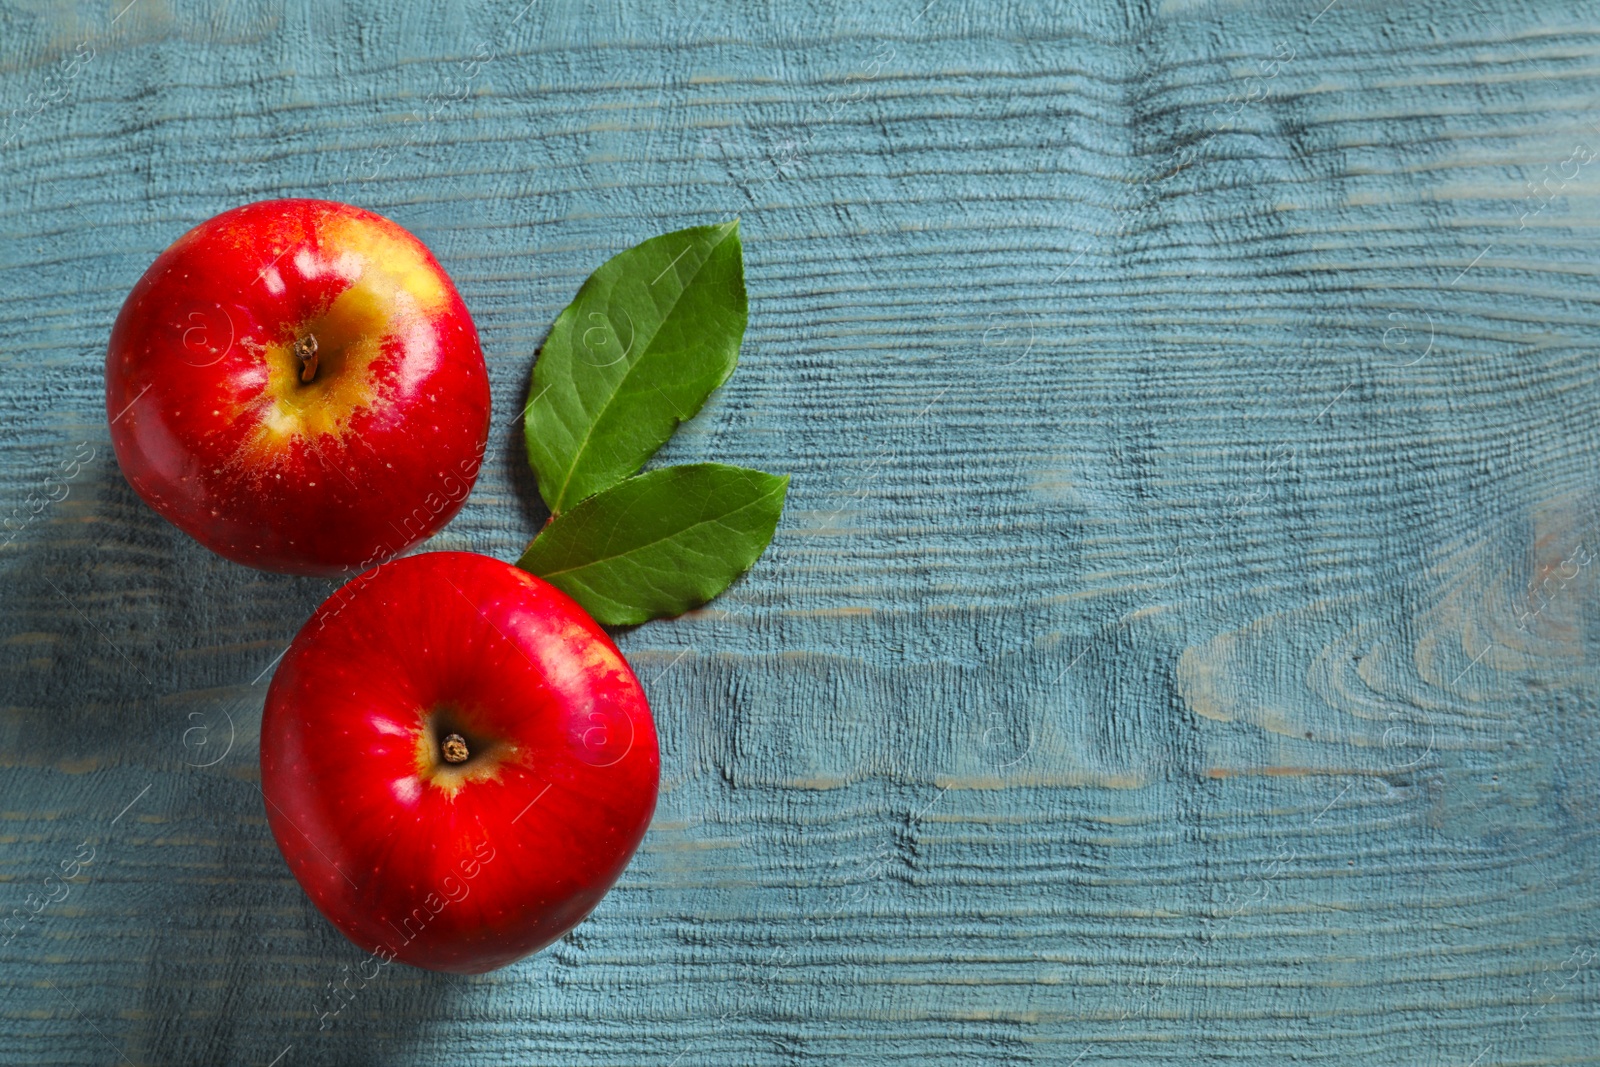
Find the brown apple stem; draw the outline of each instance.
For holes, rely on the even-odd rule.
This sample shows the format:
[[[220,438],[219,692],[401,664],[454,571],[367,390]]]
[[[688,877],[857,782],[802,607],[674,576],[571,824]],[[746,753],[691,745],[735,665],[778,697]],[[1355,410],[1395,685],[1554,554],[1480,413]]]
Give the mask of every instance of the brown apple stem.
[[[443,757],[449,763],[456,764],[466,761],[470,754],[464,738],[460,734],[451,733],[444,738],[441,745]]]
[[[309,383],[314,380],[318,367],[318,342],[314,336],[309,334],[295,341],[293,348],[294,353],[301,365],[299,380],[303,383]]]

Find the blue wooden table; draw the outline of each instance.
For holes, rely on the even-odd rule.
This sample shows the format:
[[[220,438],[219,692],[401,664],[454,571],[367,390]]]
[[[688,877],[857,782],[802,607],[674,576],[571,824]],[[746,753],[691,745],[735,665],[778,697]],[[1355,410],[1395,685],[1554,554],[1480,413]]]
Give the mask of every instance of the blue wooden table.
[[[1600,1064],[1600,478],[1600,10],[1574,0],[983,3],[485,2],[465,6],[120,0],[71,8],[13,0],[0,10],[0,512],[0,906],[24,909],[63,861],[81,866],[68,894],[0,944],[0,1062],[22,1064],[1192,1064]],[[474,979],[393,968],[347,1004],[329,993],[362,958],[310,906],[271,843],[258,790],[256,730],[272,666],[329,584],[252,572],[206,554],[136,499],[108,453],[101,366],[110,322],[138,274],[182,230],[237,203],[291,194],[348,200],[391,216],[427,241],[455,278],[483,334],[497,413],[489,463],[466,510],[430,544],[514,558],[544,517],[519,450],[517,418],[537,345],[585,276],[611,253],[670,228],[741,217],[752,304],[741,370],[660,457],[791,471],[790,504],[770,552],[709,608],[619,638],[651,695],[663,743],[663,796],[641,854],[591,919],[534,960]]]

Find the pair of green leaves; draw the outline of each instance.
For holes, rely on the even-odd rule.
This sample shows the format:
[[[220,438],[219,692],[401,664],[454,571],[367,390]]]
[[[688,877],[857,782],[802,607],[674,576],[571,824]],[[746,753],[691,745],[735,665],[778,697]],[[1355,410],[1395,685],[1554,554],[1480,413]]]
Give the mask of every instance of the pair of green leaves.
[[[723,225],[691,228],[653,238],[614,257],[592,274],[554,324],[533,373],[524,426],[528,455],[552,519],[528,547],[517,565],[563,589],[601,623],[624,625],[681,613],[710,600],[753,563],[773,537],[789,478],[722,464],[695,464],[635,473],[734,371],[748,315],[738,221]]]

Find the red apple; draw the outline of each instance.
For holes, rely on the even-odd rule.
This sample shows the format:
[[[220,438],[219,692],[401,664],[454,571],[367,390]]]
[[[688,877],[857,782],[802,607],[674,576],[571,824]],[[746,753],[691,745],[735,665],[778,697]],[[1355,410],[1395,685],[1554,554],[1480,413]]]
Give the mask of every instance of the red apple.
[[[460,296],[436,260],[414,236],[388,219],[353,206],[306,198],[257,202],[228,211],[190,230],[159,256],[131,291],[113,327],[106,359],[107,409],[115,453],[130,484],[156,511],[210,549],[232,560],[269,570],[330,575],[362,570],[432,535],[449,520],[471,492],[487,442],[490,394],[476,329]]]
[[[655,730],[642,687],[604,631],[561,591],[511,565],[471,553],[441,552],[401,558],[358,576],[322,605],[293,641],[270,686],[261,729],[262,786],[270,827],[294,875],[322,913],[350,939],[375,955],[431,969],[475,974],[508,964],[548,944],[577,924],[615,882],[644,835],[655,806],[660,765]]]

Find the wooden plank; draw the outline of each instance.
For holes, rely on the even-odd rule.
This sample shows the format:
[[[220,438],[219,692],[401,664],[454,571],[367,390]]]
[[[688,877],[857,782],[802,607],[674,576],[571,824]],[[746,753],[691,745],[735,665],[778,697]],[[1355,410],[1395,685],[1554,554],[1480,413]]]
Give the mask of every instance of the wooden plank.
[[[110,9],[0,11],[0,93],[15,113],[0,150],[0,514],[13,514],[0,555],[0,905],[17,908],[84,841],[96,857],[70,895],[1,947],[0,1062],[633,1064],[1323,1062],[1533,1064],[1600,1063],[1595,609],[1597,381],[1600,33],[1583,3],[1088,3],[1037,10],[971,3],[637,6],[487,3],[457,12],[241,2],[194,10],[121,0]],[[436,249],[483,332],[499,419],[482,481],[463,514],[433,543],[513,559],[544,517],[519,457],[515,418],[543,331],[589,272],[611,252],[673,227],[741,216],[752,307],[741,371],[663,455],[793,472],[789,509],[768,556],[714,606],[621,637],[651,693],[663,739],[664,794],[642,853],[591,920],[535,960],[473,980],[394,969],[332,1018],[328,990],[361,956],[313,912],[275,851],[261,814],[254,734],[271,665],[328,585],[244,571],[190,544],[134,498],[108,454],[100,366],[108,325],[137,274],[183,229],[235,203],[283,194],[344,198],[395,217]],[[45,479],[81,459],[65,500]]]

